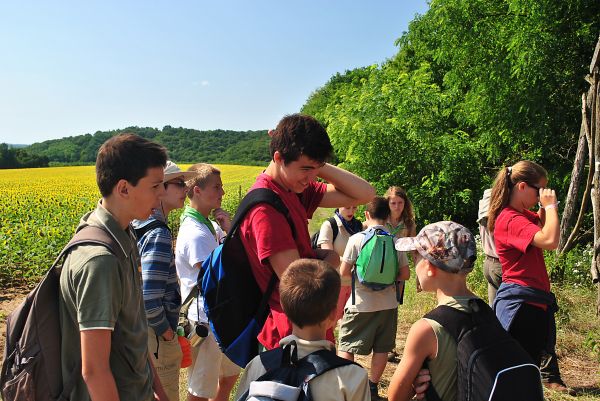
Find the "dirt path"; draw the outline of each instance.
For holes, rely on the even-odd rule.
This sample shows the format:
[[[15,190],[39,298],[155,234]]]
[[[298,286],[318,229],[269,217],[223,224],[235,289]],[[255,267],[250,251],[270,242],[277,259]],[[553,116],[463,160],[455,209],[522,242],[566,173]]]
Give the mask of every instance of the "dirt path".
[[[30,290],[29,288],[25,286],[2,289],[2,293],[0,295],[0,340],[1,338],[0,347],[0,354],[3,355],[6,333],[6,326],[5,321],[8,314],[18,307]],[[0,358],[3,359],[1,355]]]
[[[600,377],[598,363],[592,356],[583,352],[562,352],[559,342],[559,362],[564,381],[578,392],[578,398],[551,393],[550,400],[600,400]],[[6,316],[16,308],[26,296],[30,289],[25,287],[4,289],[0,297],[0,333],[1,337],[0,348],[0,355],[3,355],[6,325],[5,324]],[[390,380],[397,366],[397,362],[389,362],[380,382],[380,395],[386,395]],[[404,342],[411,323],[399,319],[398,325],[396,347],[401,356]],[[370,364],[370,356],[357,356],[357,362],[367,368]]]

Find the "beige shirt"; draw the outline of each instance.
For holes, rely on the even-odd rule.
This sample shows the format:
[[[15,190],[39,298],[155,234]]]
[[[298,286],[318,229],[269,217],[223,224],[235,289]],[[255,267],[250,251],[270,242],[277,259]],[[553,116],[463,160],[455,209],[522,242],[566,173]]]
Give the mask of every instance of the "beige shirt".
[[[389,220],[385,225],[385,229],[389,232],[394,234],[395,238],[401,238],[410,236],[409,230],[403,220],[398,225],[394,226]],[[408,253],[401,251],[397,251],[398,255],[399,265],[400,267],[408,265],[408,256],[407,258]]]
[[[334,219],[336,220],[338,228],[338,234],[333,242],[333,231],[328,220],[324,221],[320,229],[319,236],[317,243],[319,246],[325,243],[333,243],[333,248],[340,257],[343,256],[347,243],[350,237],[350,235],[344,227],[342,222],[338,216],[334,215]]]
[[[355,303],[352,302],[352,296],[350,296],[345,306],[352,312],[373,312],[397,308],[396,289],[394,284],[380,291],[376,291],[368,287],[363,285],[355,277]],[[350,237],[341,261],[354,265],[358,257],[364,235],[363,233],[358,233]],[[398,266],[408,265],[405,253]],[[385,229],[380,225],[375,227]]]
[[[331,370],[311,380],[309,384],[311,392],[315,401],[370,401],[370,395],[367,372],[364,368],[352,364]],[[327,349],[335,352],[335,346],[330,342],[326,340],[310,341],[301,339],[293,334],[284,338],[280,342],[280,346],[284,346],[292,341],[296,341],[298,348],[298,358],[302,358],[309,354],[322,349]],[[251,382],[266,373],[266,371],[260,360],[260,356],[256,356],[246,367],[244,373],[240,380],[235,398],[238,399],[247,391]]]
[[[445,401],[455,401],[457,394],[457,363],[456,359],[457,345],[455,340],[438,322],[434,320],[423,318],[432,328],[436,336],[438,351],[436,357],[429,362],[429,369],[431,373],[432,381],[433,385],[441,399]],[[468,301],[474,297],[467,296],[448,297],[441,301],[437,304],[450,306],[464,312],[472,312],[468,305]]]

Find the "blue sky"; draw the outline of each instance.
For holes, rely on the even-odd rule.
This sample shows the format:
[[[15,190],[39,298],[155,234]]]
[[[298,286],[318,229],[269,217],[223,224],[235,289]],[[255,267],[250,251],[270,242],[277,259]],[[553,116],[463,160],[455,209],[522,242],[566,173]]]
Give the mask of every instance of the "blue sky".
[[[267,129],[273,127],[283,115],[299,111],[311,92],[321,86],[336,72],[383,62],[397,52],[394,40],[401,36],[417,13],[422,14],[429,8],[424,0],[340,1],[192,1],[26,1],[10,0],[0,3],[0,142],[27,143],[136,125],[161,128],[166,125],[199,129]]]

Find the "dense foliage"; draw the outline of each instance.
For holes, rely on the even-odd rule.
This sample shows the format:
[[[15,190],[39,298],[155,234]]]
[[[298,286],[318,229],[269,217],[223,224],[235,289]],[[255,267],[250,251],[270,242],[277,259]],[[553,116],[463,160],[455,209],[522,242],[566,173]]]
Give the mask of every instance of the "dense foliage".
[[[249,165],[263,165],[270,160],[268,148],[269,138],[266,131],[247,131],[243,132],[219,130],[207,131],[199,131],[194,129],[176,128],[165,126],[162,130],[151,128],[130,127],[122,130],[104,131],[99,131],[92,135],[88,134],[36,143],[26,148],[29,152],[47,157],[52,162],[56,164],[86,164],[95,162],[97,150],[104,141],[113,136],[122,132],[130,132],[153,140],[164,145],[169,152],[170,159],[180,162],[200,162]]]
[[[594,0],[567,0],[558,2],[549,0],[432,0],[428,12],[412,21],[407,32],[397,41],[398,53],[381,65],[362,68],[338,74],[309,97],[302,111],[313,115],[326,125],[337,153],[338,160],[377,185],[381,192],[390,185],[406,186],[415,205],[420,224],[449,217],[472,227],[476,218],[477,202],[500,166],[523,159],[535,160],[545,166],[550,173],[551,185],[558,189],[561,197],[565,195],[579,132],[581,94],[586,88],[585,77],[600,29],[600,3]]]
[[[49,162],[47,157],[32,154],[20,148],[14,148],[5,143],[0,143],[0,169],[24,168],[41,167],[47,167]]]

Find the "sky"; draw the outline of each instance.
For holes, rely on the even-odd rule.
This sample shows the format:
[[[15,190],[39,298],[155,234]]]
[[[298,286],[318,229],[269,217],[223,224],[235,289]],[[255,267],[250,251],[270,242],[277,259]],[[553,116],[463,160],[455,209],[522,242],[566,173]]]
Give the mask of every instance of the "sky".
[[[204,130],[216,129],[255,130],[272,128],[286,114],[298,112],[310,94],[324,84],[337,72],[384,62],[398,51],[393,42],[408,30],[409,21],[428,10],[427,0],[330,0],[283,1],[259,0],[248,1],[160,0],[45,1],[9,0],[0,2],[0,142],[28,144],[45,140],[133,126],[161,128],[166,125]]]

